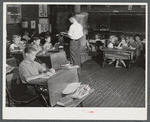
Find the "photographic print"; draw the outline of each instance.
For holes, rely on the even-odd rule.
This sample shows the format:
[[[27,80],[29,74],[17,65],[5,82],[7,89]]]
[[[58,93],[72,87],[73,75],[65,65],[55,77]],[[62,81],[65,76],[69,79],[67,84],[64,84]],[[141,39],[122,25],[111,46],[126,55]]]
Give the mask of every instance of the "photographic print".
[[[3,17],[3,41],[3,51],[3,89],[3,119],[72,119],[111,120],[147,120],[147,37],[147,26],[148,15],[147,10],[148,8],[147,3],[101,3],[74,3],[64,2],[60,3],[47,2],[43,3],[33,2],[29,3],[17,2],[4,2],[3,7],[4,16]]]

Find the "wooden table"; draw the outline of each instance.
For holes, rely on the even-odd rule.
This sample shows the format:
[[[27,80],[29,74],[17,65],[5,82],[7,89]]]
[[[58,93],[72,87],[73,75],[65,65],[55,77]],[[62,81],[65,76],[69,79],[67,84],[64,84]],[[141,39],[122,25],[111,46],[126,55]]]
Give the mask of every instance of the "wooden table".
[[[127,69],[130,69],[131,63],[134,59],[134,55],[135,51],[134,49],[125,48],[125,49],[109,48],[105,47],[106,48],[102,48],[103,54],[104,52],[104,57],[103,66],[102,66],[103,68],[106,62],[106,59],[110,59],[115,58],[117,60],[125,60],[129,61],[129,64]]]

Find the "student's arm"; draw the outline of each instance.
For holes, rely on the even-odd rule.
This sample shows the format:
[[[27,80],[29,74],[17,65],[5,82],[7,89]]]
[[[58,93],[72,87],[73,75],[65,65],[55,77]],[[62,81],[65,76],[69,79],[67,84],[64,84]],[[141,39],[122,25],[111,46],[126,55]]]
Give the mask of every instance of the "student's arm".
[[[14,49],[14,45],[11,44],[9,49],[11,53],[12,52],[14,52],[23,51],[19,49]]]
[[[28,82],[32,80],[38,79],[39,78],[43,78],[41,77],[46,76],[46,74],[38,74],[40,75],[30,76],[25,78],[26,82]]]
[[[123,42],[120,42],[117,47],[118,48],[120,48],[122,43]]]
[[[73,31],[73,27],[71,26],[70,25],[69,30],[68,32],[61,32],[60,34],[71,39],[72,39]]]
[[[22,65],[22,63],[19,67],[19,71],[21,78],[24,82],[30,82],[31,80],[35,80],[39,78],[41,78],[45,76],[49,77],[52,75],[48,73],[43,73],[31,76],[30,72],[28,70],[25,66],[26,65]]]

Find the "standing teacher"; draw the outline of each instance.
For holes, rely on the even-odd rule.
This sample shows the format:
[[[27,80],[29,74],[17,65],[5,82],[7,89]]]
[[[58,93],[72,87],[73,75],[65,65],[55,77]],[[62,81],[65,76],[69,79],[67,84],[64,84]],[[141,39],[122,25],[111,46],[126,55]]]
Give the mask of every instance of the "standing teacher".
[[[81,66],[80,55],[80,40],[83,35],[83,29],[82,25],[78,23],[76,19],[76,15],[75,14],[71,14],[70,16],[69,14],[69,18],[68,16],[70,22],[72,23],[69,29],[67,36],[71,39],[70,42],[70,49],[69,47],[70,51],[70,58],[71,62],[73,65],[77,65],[79,66],[78,70],[78,74],[81,75],[81,71],[80,64]]]

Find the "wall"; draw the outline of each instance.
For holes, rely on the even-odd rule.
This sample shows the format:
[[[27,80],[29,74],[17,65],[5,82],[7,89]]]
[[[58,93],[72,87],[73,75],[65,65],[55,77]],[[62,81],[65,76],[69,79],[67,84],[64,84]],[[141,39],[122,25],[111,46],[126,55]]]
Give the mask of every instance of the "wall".
[[[22,28],[22,35],[24,31],[27,30],[30,32],[32,30],[31,27],[31,21],[35,21],[36,24],[35,29],[38,33],[38,22],[39,16],[38,9],[38,5],[22,5],[21,9],[22,7],[22,21],[26,21],[28,23],[28,27],[26,28]]]
[[[21,18],[22,20],[21,15],[21,5],[17,5],[13,4],[12,6],[12,4],[8,4],[7,6],[6,19],[7,19],[6,22],[7,35],[7,39],[10,40],[11,40],[12,36],[12,35],[20,33],[21,29],[21,23],[20,25],[21,22]]]
[[[145,33],[145,7],[138,5],[133,5],[131,10],[129,10],[129,6],[127,5],[109,5],[111,6],[105,5],[82,5],[81,7],[81,11],[83,12],[87,11],[89,14],[88,22],[90,31],[91,30],[99,30],[99,31],[103,29],[106,31],[115,32],[121,32],[138,33]]]
[[[73,6],[71,5],[51,5],[50,8],[51,13],[50,18],[50,19],[52,26],[53,33],[59,33],[59,32],[68,30],[70,25],[68,18],[68,16],[73,10]]]

